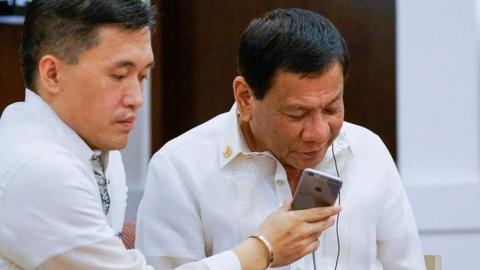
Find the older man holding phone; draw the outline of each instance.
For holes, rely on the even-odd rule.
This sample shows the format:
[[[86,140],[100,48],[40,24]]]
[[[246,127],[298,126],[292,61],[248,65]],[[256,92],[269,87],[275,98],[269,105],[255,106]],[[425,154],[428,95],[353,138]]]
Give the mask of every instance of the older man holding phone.
[[[154,265],[168,269],[213,255],[227,252],[242,241],[251,237],[264,245],[264,252],[273,256],[273,266],[283,269],[292,269],[421,270],[425,269],[420,243],[412,211],[393,160],[380,138],[365,128],[345,122],[343,96],[345,76],[349,71],[350,61],[345,41],[330,21],[315,12],[298,9],[277,9],[253,20],[243,33],[238,52],[238,76],[232,81],[235,103],[229,112],[222,114],[174,139],[157,152],[150,162],[145,194],[139,208],[137,231],[137,247],[145,252],[148,261]],[[276,211],[285,200],[290,200],[298,187],[301,174],[305,168],[312,168],[342,178],[340,219],[332,212],[330,218],[337,217],[336,227],[325,226],[313,233],[315,241],[308,249],[313,254],[299,253],[294,260],[276,261],[277,255],[286,253],[280,244],[284,235],[273,233],[261,226],[263,220]],[[210,269],[242,269],[235,266],[236,256],[229,256],[219,263],[210,265]],[[311,227],[315,226],[315,220],[304,219]],[[309,210],[289,211],[295,213]]]

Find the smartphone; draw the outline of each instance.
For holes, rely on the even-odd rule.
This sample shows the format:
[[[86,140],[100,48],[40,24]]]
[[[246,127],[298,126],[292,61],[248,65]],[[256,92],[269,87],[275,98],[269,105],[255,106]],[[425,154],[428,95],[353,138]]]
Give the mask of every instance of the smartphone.
[[[339,178],[313,169],[308,168],[303,171],[293,199],[292,208],[294,210],[298,210],[307,209],[315,207],[326,207],[334,205],[342,186],[342,182]]]

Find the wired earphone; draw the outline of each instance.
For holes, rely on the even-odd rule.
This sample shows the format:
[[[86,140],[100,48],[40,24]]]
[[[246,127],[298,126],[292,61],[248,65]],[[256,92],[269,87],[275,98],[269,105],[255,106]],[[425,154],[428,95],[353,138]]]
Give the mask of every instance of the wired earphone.
[[[340,254],[340,247],[339,228],[339,221],[340,213],[337,214],[336,222],[335,226],[336,226],[337,247],[337,253],[334,270],[338,269],[337,268]],[[334,149],[334,142],[332,142],[332,148],[331,146],[333,156],[336,173],[338,178],[340,178],[340,175],[338,169],[337,162]],[[315,252],[317,251],[313,251],[312,254],[314,270],[317,270],[316,265]],[[338,199],[339,206],[341,206],[341,192],[339,192]]]

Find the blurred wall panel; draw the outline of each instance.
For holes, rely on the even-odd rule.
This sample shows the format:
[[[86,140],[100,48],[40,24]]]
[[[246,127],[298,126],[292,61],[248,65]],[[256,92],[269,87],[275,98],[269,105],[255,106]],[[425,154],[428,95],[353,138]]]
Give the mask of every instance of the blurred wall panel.
[[[13,102],[23,100],[24,98],[24,89],[23,80],[21,75],[20,62],[18,55],[18,51],[21,41],[22,27],[14,25],[6,25],[0,24],[0,114],[7,105]]]

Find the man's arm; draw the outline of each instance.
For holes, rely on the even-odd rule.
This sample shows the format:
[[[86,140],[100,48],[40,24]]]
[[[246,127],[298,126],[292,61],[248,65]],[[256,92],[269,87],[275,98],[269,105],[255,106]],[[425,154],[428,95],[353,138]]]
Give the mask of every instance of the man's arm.
[[[53,257],[42,263],[36,270],[63,270],[67,269],[84,270],[92,270],[96,269],[109,270],[116,270],[120,269],[129,270],[153,270],[152,266],[147,266],[144,256],[137,250],[126,250],[120,240],[116,238],[110,238],[110,239],[91,245],[82,246]]]
[[[383,207],[380,221],[377,228],[377,246],[378,256],[385,270],[391,269],[400,270],[424,270],[425,266],[422,249],[413,213],[404,188],[396,167],[386,147],[382,144],[382,149],[384,154],[385,178],[386,185],[385,187]]]
[[[78,163],[67,153],[53,151],[48,153],[43,153],[18,161],[15,170],[11,172],[0,209],[0,244],[3,256],[24,269],[115,269],[138,270],[148,269],[145,265],[145,260],[139,252],[127,251],[107,222],[98,197],[98,187],[87,177],[83,173]]]
[[[194,269],[240,269],[240,263],[232,251],[224,252],[208,258],[205,253],[205,242],[203,228],[197,204],[183,185],[177,170],[167,156],[156,154],[150,163],[143,197],[138,210],[135,247],[142,251],[149,263],[157,269],[174,269],[187,264]]]
[[[208,257],[205,251],[205,241],[200,207],[193,196],[184,184],[175,167],[168,157],[161,153],[157,153],[150,163],[144,197],[140,205],[137,220],[136,246],[145,254],[148,262],[158,269],[182,269],[188,264],[195,269],[204,269],[205,265],[210,270],[248,270],[265,269],[268,264],[268,251],[260,240],[248,238],[230,250]],[[338,213],[339,209],[334,207],[328,208],[320,208],[298,211],[289,211],[291,204],[287,203],[279,210],[268,217],[257,231],[263,235],[272,244],[274,255],[273,266],[282,266],[297,260],[316,249],[318,245],[318,238],[325,229],[333,225],[334,221],[332,217]]]

